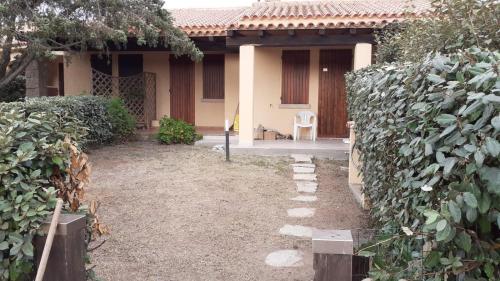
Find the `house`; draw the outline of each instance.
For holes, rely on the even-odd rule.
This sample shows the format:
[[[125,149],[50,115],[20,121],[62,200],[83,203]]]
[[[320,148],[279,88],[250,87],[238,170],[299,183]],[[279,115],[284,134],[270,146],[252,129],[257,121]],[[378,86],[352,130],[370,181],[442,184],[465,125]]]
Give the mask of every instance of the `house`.
[[[48,64],[44,79],[52,94],[77,95],[83,93],[109,95],[136,91],[135,87],[148,88],[146,98],[130,105],[140,108],[141,120],[147,126],[166,115],[186,121],[200,127],[222,128],[226,119],[234,123],[235,115],[239,114],[239,141],[241,145],[253,145],[254,130],[258,125],[286,134],[291,134],[293,129],[293,118],[298,111],[309,110],[318,115],[318,138],[342,138],[348,136],[344,73],[370,65],[373,59],[374,41],[374,32],[389,23],[401,21],[406,17],[423,15],[430,7],[429,0],[334,0],[329,1],[275,1],[257,2],[248,7],[205,9],[184,9],[171,11],[177,26],[188,34],[205,55],[202,62],[194,62],[184,57],[174,57],[166,48],[146,48],[137,45],[132,37],[125,50],[112,50],[109,56],[103,57],[92,51],[71,57],[69,64],[63,56]],[[27,71],[34,71],[37,78],[40,73],[35,65]],[[140,77],[133,82],[125,77]]]

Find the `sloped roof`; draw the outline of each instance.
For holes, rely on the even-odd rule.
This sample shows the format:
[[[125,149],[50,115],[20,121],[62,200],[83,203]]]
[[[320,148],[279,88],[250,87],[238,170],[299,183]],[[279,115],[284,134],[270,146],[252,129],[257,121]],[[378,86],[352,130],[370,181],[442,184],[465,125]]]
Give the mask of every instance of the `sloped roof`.
[[[380,27],[388,23],[404,20],[406,15],[422,15],[428,12],[431,7],[430,0],[332,0],[330,1],[281,1],[257,2],[249,7],[206,9],[199,8],[193,9],[183,9],[171,10],[176,25],[182,29],[191,36],[225,35],[227,30],[283,29],[348,28],[367,28]]]

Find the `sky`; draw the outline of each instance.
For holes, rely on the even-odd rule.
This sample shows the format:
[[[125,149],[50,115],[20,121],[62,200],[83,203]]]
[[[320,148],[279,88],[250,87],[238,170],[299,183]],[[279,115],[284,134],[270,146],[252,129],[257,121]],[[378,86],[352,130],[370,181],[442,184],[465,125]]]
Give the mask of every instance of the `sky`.
[[[169,9],[182,8],[191,8],[195,7],[199,8],[222,7],[229,7],[250,6],[254,2],[258,0],[165,0],[165,7]]]

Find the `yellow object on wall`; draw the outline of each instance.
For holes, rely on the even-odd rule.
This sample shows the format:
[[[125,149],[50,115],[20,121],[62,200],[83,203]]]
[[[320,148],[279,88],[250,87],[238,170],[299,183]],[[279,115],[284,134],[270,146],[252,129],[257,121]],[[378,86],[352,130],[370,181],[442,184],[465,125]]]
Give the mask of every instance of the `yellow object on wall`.
[[[239,132],[239,115],[238,113],[235,117],[233,128],[233,129],[235,132]]]

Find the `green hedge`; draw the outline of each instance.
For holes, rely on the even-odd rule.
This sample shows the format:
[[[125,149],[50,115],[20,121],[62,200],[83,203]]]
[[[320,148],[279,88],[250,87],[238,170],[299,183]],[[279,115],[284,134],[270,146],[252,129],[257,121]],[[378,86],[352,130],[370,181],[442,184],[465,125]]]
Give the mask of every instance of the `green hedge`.
[[[201,135],[197,134],[194,126],[187,123],[181,120],[177,120],[166,116],[160,120],[159,132],[157,136],[160,142],[166,144],[192,144],[197,140],[201,139]]]
[[[22,110],[0,103],[0,280],[28,280],[29,273],[33,270],[34,249],[32,243],[33,238],[42,221],[52,212],[55,206],[56,189],[49,179],[53,177],[66,173],[69,162],[69,146],[64,141],[66,136],[70,136],[74,139],[85,136],[86,130],[79,121],[71,118],[63,118],[52,112],[34,112],[28,115]]]
[[[499,69],[500,53],[470,49],[464,52],[447,56],[437,55],[426,58],[421,64],[394,64],[370,67],[347,75],[347,86],[350,117],[355,121],[356,147],[359,151],[362,164],[360,168],[365,183],[365,193],[372,205],[371,212],[378,226],[386,230],[398,230],[399,234],[383,238],[377,246],[365,248],[362,254],[374,256],[374,266],[371,274],[374,279],[391,280],[402,278],[422,279],[422,272],[425,280],[442,280],[447,276],[464,274],[467,280],[499,280],[500,244],[499,232],[500,218],[500,88]]]
[[[12,102],[21,100],[25,97],[26,87],[26,81],[24,76],[19,76],[5,86],[0,88],[0,102]]]
[[[84,146],[105,144],[117,139],[124,139],[133,133],[135,129],[135,120],[127,111],[121,101],[117,99],[107,99],[102,97],[92,96],[69,96],[65,97],[51,97],[29,98],[22,102],[16,102],[5,105],[24,110],[28,114],[34,112],[51,112],[55,113],[62,118],[73,118],[80,121],[88,130],[88,134],[84,140],[80,140],[79,144]]]

